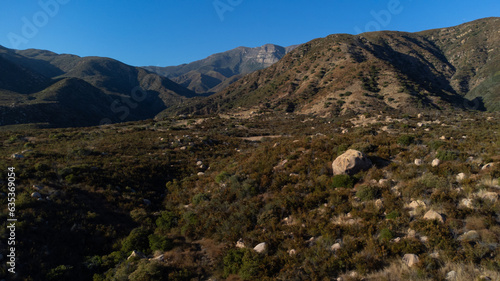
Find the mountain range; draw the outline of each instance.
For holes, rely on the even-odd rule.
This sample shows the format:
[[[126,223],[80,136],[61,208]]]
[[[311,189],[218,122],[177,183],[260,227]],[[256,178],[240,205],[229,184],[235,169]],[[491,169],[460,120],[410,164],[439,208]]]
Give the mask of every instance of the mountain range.
[[[35,123],[61,127],[76,126],[86,126],[152,118],[158,113],[172,105],[180,103],[185,98],[193,97],[195,93],[173,82],[167,78],[150,72],[144,69],[127,65],[109,58],[93,57],[82,57],[64,54],[60,55],[48,51],[31,49],[22,51],[9,49],[1,47],[0,55],[0,125]]]
[[[451,109],[500,110],[500,51],[498,47],[500,43],[500,18],[486,18],[457,26],[414,33],[387,31],[365,33],[357,35],[337,34],[314,40],[299,46],[270,67],[250,74],[242,78],[227,88],[203,100],[194,99],[180,107],[171,107],[169,112],[207,114],[232,110],[254,109],[259,110],[279,110],[324,116],[385,110],[398,110],[404,112],[418,112],[424,109]]]
[[[159,67],[149,66],[144,68],[160,75],[164,76],[197,93],[204,94],[217,92],[225,88],[230,84],[247,74],[270,66],[278,61],[289,52],[297,47],[297,45],[286,47],[271,44],[267,44],[260,47],[253,48],[245,47],[239,47],[225,52],[214,54],[204,59],[187,64],[177,65],[179,66]]]
[[[425,110],[500,110],[500,18],[485,18],[457,26],[413,33],[390,31],[371,32],[357,35],[335,34],[296,46],[285,47],[269,44],[256,48],[241,47],[188,64],[168,67],[134,67],[109,58],[83,57],[40,50],[14,50],[0,47],[0,125],[35,123],[61,127],[94,125],[184,114],[209,114],[249,109],[291,112],[321,116],[335,116],[341,114],[387,111],[418,112]]]

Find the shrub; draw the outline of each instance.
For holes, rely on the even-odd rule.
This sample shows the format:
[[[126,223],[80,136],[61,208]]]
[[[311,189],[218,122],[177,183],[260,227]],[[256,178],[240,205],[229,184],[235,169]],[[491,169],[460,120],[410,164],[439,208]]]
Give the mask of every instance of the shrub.
[[[154,251],[155,250],[167,251],[173,248],[173,242],[168,238],[164,236],[160,236],[155,234],[152,234],[148,236],[148,237],[150,249]]]
[[[442,161],[451,161],[456,160],[459,156],[460,155],[456,152],[454,151],[442,150],[438,150],[436,158],[437,158]]]
[[[394,238],[394,233],[389,229],[387,228],[383,228],[385,229],[382,229],[379,235],[379,239],[383,241],[389,241]]]
[[[333,177],[331,186],[334,188],[341,188],[339,187],[352,188],[354,185],[354,178],[348,175],[337,175]]]
[[[364,201],[371,200],[372,200],[379,197],[380,195],[380,191],[377,187],[371,186],[361,186],[357,192],[356,191],[356,196],[362,200]]]
[[[219,184],[224,181],[230,177],[230,174],[225,171],[222,171],[222,172],[218,174],[215,178],[216,183],[220,183]]]
[[[177,226],[178,224],[178,217],[174,212],[168,211],[164,211],[160,213],[162,214],[161,215],[156,221],[156,223],[157,227],[164,231],[168,231],[172,228]]]
[[[198,205],[200,203],[204,201],[209,201],[209,197],[204,193],[199,193],[194,196],[193,197],[192,202],[194,205]]]
[[[121,251],[127,254],[134,250],[140,251],[145,253],[148,252],[149,248],[149,241],[148,237],[149,233],[145,228],[140,227],[132,230],[129,235],[122,243]]]
[[[387,219],[395,219],[399,217],[400,215],[401,214],[397,211],[393,211],[388,214],[386,216]]]
[[[414,143],[415,139],[415,137],[411,135],[402,135],[397,139],[397,143],[401,145],[407,146]]]
[[[238,274],[242,264],[243,257],[245,253],[245,249],[230,249],[223,259],[224,271],[223,277],[226,278],[231,274]]]

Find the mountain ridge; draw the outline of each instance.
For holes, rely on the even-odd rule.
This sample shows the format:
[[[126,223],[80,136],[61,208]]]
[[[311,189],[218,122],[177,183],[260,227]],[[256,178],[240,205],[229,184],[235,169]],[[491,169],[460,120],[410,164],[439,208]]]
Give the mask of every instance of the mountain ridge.
[[[200,94],[213,93],[223,89],[243,75],[247,74],[260,69],[265,68],[277,62],[286,54],[298,46],[296,45],[285,47],[273,44],[266,44],[262,46],[253,48],[241,46],[227,51],[210,55],[206,58],[189,63],[174,66],[160,67],[148,66],[144,68],[166,77]]]
[[[277,63],[265,69],[247,75],[227,88],[203,100],[191,100],[181,108],[171,107],[166,114],[178,113],[189,114],[208,114],[245,108],[259,110],[280,110],[308,114],[316,114],[321,116],[389,110],[416,111],[424,109],[434,109],[455,108],[496,110],[500,104],[498,76],[494,75],[500,70],[500,63],[498,53],[500,18],[486,18],[454,27],[411,33],[407,32],[387,31],[364,33],[358,35],[334,34],[313,40],[301,45],[286,55]],[[482,86],[491,89],[488,96],[473,91],[481,83],[487,83]],[[457,42],[454,38],[462,35],[461,41]]]

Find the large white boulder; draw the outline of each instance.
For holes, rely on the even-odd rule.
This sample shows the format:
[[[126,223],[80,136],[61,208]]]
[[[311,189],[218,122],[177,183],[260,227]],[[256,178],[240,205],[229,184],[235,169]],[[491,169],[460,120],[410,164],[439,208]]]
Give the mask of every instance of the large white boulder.
[[[350,149],[335,159],[332,164],[333,175],[346,174],[352,175],[364,170],[368,169],[373,165],[370,159],[360,151]]]
[[[263,242],[259,244],[254,247],[254,251],[256,251],[258,253],[263,253],[265,252],[267,248],[267,244],[264,242]]]

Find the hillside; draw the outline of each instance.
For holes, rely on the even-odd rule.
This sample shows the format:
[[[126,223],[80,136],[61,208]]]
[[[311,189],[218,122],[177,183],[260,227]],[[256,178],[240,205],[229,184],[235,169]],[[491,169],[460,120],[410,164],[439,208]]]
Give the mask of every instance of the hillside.
[[[376,111],[394,111],[415,112],[425,109],[463,108],[481,110],[498,110],[499,102],[498,82],[500,67],[500,58],[498,54],[500,18],[487,18],[454,27],[416,33],[396,32],[390,31],[367,33],[357,35],[337,34],[311,41],[296,48],[277,63],[265,69],[249,74],[222,91],[206,99],[197,99],[179,108],[172,108],[167,112],[175,112],[205,114],[243,108],[258,110],[282,110],[290,112],[317,114],[321,116]]]
[[[169,78],[183,86],[200,94],[213,93],[223,89],[233,82],[244,75],[267,67],[277,62],[286,54],[295,48],[296,46],[283,47],[272,44],[267,44],[260,47],[253,48],[245,47],[239,47],[225,52],[214,54],[204,59],[187,64],[183,64],[178,66],[160,67],[149,66],[144,68],[146,69]]]
[[[251,118],[217,117],[159,121],[152,120],[86,128],[0,131],[0,176],[6,186],[8,167],[16,167],[16,238],[17,276],[8,280],[179,280],[332,280],[409,281],[453,280],[457,281],[500,280],[500,228],[498,224],[500,212],[500,114],[480,112],[444,112],[434,115],[385,115],[321,118],[276,112],[257,114]],[[367,170],[351,174],[334,175],[333,161],[352,148],[364,153],[371,163]],[[4,223],[0,236],[7,242],[7,208],[3,208],[0,214]],[[9,197],[4,193],[0,195],[0,203],[7,207]],[[0,273],[5,277],[7,264],[2,262]],[[80,83],[75,79],[63,83]]]
[[[31,49],[22,51],[0,48],[0,107],[4,108],[0,125],[31,123],[44,123],[49,126],[83,126],[98,125],[102,122],[117,122],[152,118],[159,112],[190,97],[195,96],[193,92],[166,78],[139,68],[130,66],[109,58],[93,57],[80,57],[73,55],[59,55],[48,51]],[[50,105],[41,96],[45,97],[50,96]],[[78,107],[89,109],[83,112]]]

